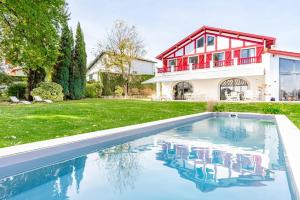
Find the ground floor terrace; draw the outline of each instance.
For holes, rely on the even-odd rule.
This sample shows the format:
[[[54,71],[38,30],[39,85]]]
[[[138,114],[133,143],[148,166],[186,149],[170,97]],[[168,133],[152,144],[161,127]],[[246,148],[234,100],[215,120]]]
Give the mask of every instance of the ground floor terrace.
[[[272,97],[266,93],[267,89],[265,85],[265,76],[250,76],[248,77],[220,78],[211,79],[193,80],[174,81],[166,82],[160,82],[156,84],[157,88],[156,93],[156,98],[162,100],[186,100],[207,101],[212,100],[219,101],[217,100],[240,101],[246,100],[251,101],[264,101]]]
[[[279,81],[273,81],[271,85],[267,83],[265,76],[233,77],[235,78],[221,78],[197,80],[186,80],[176,81],[160,82],[156,83],[156,99],[161,100],[184,100],[207,101],[211,100],[218,101],[300,101],[300,91],[299,76],[294,77],[290,75],[281,75]]]

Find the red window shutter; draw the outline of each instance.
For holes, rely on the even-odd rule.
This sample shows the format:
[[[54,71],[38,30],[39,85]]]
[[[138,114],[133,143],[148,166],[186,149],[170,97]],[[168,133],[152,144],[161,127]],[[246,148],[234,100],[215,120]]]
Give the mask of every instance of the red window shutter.
[[[199,64],[204,64],[204,55],[199,55]]]
[[[163,62],[163,67],[167,67],[167,63],[168,63],[166,59],[164,59]]]
[[[212,54],[210,53],[206,55],[206,61],[205,68],[209,68],[210,66],[210,61],[212,61]]]
[[[188,59],[189,58],[185,57],[183,59],[183,66],[187,66],[188,64]]]
[[[182,66],[182,58],[178,58],[177,61],[177,66]]]
[[[204,68],[204,55],[199,55],[199,62],[198,60],[199,64],[199,68]]]
[[[232,55],[231,51],[226,51],[225,54],[225,66],[231,66],[232,64]]]
[[[206,62],[208,62],[212,60],[212,54],[210,53],[211,54],[207,54],[206,57]]]
[[[263,46],[260,46],[256,48],[256,52],[257,62],[260,63],[262,62],[262,56],[264,48]]]
[[[240,57],[240,50],[238,49],[239,50],[235,50],[234,53],[234,57],[239,59]]]

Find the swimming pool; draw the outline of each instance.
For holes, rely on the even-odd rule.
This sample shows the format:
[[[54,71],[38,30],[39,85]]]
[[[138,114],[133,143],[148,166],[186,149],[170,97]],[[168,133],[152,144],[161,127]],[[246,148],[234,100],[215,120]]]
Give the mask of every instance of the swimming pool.
[[[94,152],[48,166],[11,176],[0,180],[0,199],[24,200],[47,199],[90,199],[120,200],[139,199],[147,200],[154,199],[174,200],[185,199],[241,199],[246,200],[259,199],[286,200],[293,199],[289,185],[282,146],[278,136],[277,127],[274,121],[261,119],[248,119],[221,117],[210,117],[210,118],[173,127],[156,134],[137,139],[121,144],[117,144],[105,149],[94,150]]]

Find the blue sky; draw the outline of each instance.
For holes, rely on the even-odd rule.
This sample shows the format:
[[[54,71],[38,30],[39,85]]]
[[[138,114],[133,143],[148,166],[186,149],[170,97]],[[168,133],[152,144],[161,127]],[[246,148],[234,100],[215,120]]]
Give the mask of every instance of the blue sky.
[[[144,41],[147,53],[145,57],[152,59],[157,55],[178,41],[194,31],[204,25],[223,28],[245,32],[277,37],[277,48],[287,50],[300,51],[300,0],[250,0],[198,0],[68,0],[71,17],[70,23],[74,30],[78,21],[80,21],[85,36],[89,63],[94,56],[93,51],[97,46],[97,43],[105,38],[106,33],[111,27],[114,21],[118,19],[125,20],[128,24],[135,25],[141,37]]]

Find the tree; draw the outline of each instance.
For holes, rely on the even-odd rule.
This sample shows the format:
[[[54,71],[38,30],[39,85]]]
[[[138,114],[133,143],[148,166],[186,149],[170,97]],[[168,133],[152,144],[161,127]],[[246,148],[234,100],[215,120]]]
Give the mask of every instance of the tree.
[[[86,54],[84,38],[80,25],[78,22],[76,32],[75,45],[73,59],[73,65],[71,70],[70,85],[70,95],[71,99],[80,99],[84,97],[85,96],[86,78],[86,65],[87,61],[86,60],[87,56]]]
[[[106,39],[103,43],[99,45],[100,47],[100,51],[106,52],[106,55],[103,60],[107,68],[110,69],[112,68],[122,75],[123,81],[123,85],[125,96],[127,96],[129,91],[129,85],[133,78],[133,73],[131,67],[132,61],[140,57],[145,53],[144,48],[143,41],[140,39],[135,26],[129,26],[125,21],[117,20],[114,25],[111,31],[107,34]]]
[[[57,83],[61,85],[63,89],[64,96],[67,97],[69,94],[69,70],[70,70],[72,66],[72,61],[73,43],[73,36],[72,32],[68,26],[67,24],[63,26],[61,37],[60,48],[60,54],[57,61],[56,65],[54,67],[52,77],[52,81]]]
[[[53,0],[49,1],[39,0],[31,1],[33,0],[0,0],[0,58],[8,60],[13,65],[22,67],[29,77],[40,79],[43,77],[38,77],[36,71],[44,70],[45,71],[49,70],[56,62],[59,52],[59,33],[60,24],[64,21],[67,16],[65,11],[66,5],[65,0]],[[34,86],[29,84],[39,81],[28,79],[28,87],[29,93]]]

